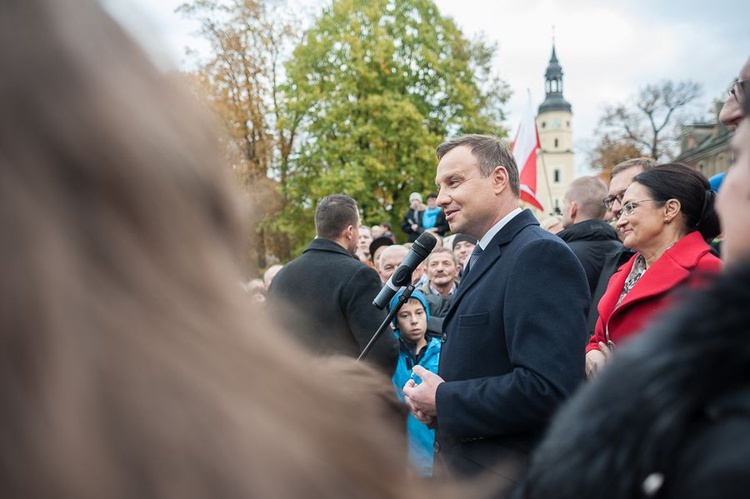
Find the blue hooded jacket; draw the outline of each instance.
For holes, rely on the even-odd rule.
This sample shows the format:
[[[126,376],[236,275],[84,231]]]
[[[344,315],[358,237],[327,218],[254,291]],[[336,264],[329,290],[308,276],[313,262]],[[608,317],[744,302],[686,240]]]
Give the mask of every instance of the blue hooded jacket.
[[[394,332],[399,341],[399,356],[396,369],[392,378],[397,394],[401,400],[405,400],[402,389],[412,375],[412,366],[419,365],[432,372],[437,374],[441,342],[439,338],[429,338],[427,345],[418,361],[414,345],[402,339],[398,329],[397,318],[394,318],[393,325]],[[410,459],[419,476],[432,476],[435,432],[419,421],[410,413],[407,419],[407,433]],[[428,303],[424,295],[418,290],[414,290],[410,298],[420,300],[426,312],[426,320],[429,320],[430,312]],[[389,309],[395,307],[399,298],[403,292],[403,288],[394,296],[389,305]],[[415,382],[420,383],[420,379],[415,377]]]

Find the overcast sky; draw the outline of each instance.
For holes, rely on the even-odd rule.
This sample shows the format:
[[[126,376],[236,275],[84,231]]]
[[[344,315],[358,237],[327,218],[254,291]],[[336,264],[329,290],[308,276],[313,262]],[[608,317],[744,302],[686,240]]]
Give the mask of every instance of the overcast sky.
[[[558,57],[564,71],[564,95],[573,106],[573,128],[578,173],[584,173],[587,153],[594,143],[594,132],[605,105],[623,101],[637,92],[639,87],[665,79],[681,80],[691,79],[703,84],[704,96],[693,112],[695,118],[707,117],[711,99],[722,97],[750,52],[750,0],[617,0],[613,1],[579,0],[435,0],[444,15],[452,16],[468,38],[481,32],[498,46],[495,64],[499,74],[511,87],[513,95],[506,108],[508,118],[505,124],[513,137],[530,88],[536,107],[544,98],[544,73],[551,54],[553,25]],[[200,42],[191,36],[196,27],[173,12],[182,0],[102,0],[130,26],[164,65],[184,64],[185,46],[200,47]],[[292,4],[303,3],[308,10],[322,4],[323,0],[287,0]]]

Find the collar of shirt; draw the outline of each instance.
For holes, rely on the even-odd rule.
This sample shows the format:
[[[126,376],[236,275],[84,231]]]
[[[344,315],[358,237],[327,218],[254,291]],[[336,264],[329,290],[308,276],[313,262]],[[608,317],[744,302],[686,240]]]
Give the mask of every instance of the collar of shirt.
[[[513,210],[504,217],[499,221],[482,237],[478,244],[484,252],[490,242],[501,229],[516,216],[522,212],[522,210],[520,207]]]
[[[441,293],[434,287],[430,284],[430,290],[431,294],[441,296]],[[457,288],[455,281],[454,281],[451,289],[447,295],[445,296],[448,296],[453,295]]]

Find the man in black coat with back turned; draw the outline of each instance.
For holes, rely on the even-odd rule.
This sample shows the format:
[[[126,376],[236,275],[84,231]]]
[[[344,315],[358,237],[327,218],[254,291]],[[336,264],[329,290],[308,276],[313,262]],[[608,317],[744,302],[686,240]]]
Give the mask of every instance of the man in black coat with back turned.
[[[357,357],[388,314],[371,304],[383,285],[376,271],[360,261],[353,255],[357,245],[360,220],[356,202],[349,196],[338,194],[323,198],[317,208],[315,218],[317,236],[300,257],[285,265],[275,277],[269,290],[268,302],[275,316],[305,345],[315,352],[325,355],[339,354]],[[397,361],[398,345],[389,327],[375,344],[366,359],[383,368],[389,376],[393,373]]]
[[[585,176],[574,180],[569,186],[563,198],[562,223],[564,229],[556,235],[563,239],[569,246],[581,263],[585,271],[591,294],[595,291],[604,262],[605,255],[622,248],[617,231],[610,224],[603,220],[606,210],[603,200],[607,195],[607,185],[597,177]]]

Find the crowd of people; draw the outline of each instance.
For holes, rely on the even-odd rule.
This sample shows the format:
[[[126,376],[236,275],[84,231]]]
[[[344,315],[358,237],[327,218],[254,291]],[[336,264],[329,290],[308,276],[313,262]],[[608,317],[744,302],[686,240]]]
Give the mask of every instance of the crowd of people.
[[[2,280],[0,318],[1,477],[9,497],[410,497],[623,497],[743,497],[747,489],[750,427],[750,224],[750,59],[744,64],[719,116],[737,130],[732,139],[733,164],[718,189],[688,166],[639,158],[615,166],[608,181],[586,176],[568,186],[558,229],[545,230],[530,210],[521,209],[518,167],[504,143],[488,135],[463,135],[437,146],[436,193],[411,193],[398,237],[388,224],[363,225],[356,200],[343,193],[319,199],[315,215],[316,236],[298,259],[274,265],[238,290],[246,216],[219,157],[216,131],[182,83],[160,73],[96,1],[23,0],[0,3],[0,181]]]

